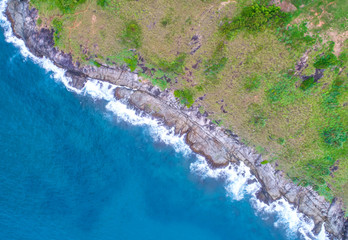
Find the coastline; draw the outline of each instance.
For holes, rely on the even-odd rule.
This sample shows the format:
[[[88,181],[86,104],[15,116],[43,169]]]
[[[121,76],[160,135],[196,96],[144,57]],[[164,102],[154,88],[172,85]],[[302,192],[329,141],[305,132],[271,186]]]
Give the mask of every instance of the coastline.
[[[185,141],[193,151],[205,157],[211,167],[216,168],[226,166],[231,162],[236,164],[242,162],[251,169],[252,173],[263,187],[255,194],[259,199],[267,204],[284,198],[293,205],[301,212],[312,219],[315,225],[314,230],[315,235],[319,233],[324,222],[326,231],[330,234],[329,238],[346,239],[348,234],[348,223],[342,210],[342,203],[338,200],[334,200],[331,204],[311,189],[297,186],[284,177],[283,173],[274,169],[270,164],[262,165],[262,156],[240,142],[237,136],[215,125],[199,113],[198,109],[187,109],[178,104],[172,93],[167,90],[162,92],[156,87],[147,82],[140,82],[136,73],[131,73],[128,69],[108,66],[95,67],[91,66],[80,68],[72,60],[71,56],[55,49],[51,30],[45,29],[38,30],[35,25],[37,14],[36,9],[29,10],[27,1],[10,0],[8,4],[7,15],[12,24],[12,28],[17,37],[21,38],[29,49],[35,56],[48,58],[56,65],[66,70],[66,76],[72,79],[71,85],[75,88],[82,89],[85,85],[88,79],[95,79],[117,85],[114,96],[118,99],[127,99],[128,104],[164,122],[167,126],[175,128],[175,133],[185,137]]]

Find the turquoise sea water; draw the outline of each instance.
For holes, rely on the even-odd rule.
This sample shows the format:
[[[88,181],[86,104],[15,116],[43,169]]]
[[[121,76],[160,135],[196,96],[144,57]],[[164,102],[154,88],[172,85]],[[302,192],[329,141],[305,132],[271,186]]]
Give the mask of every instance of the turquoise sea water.
[[[17,48],[4,41],[3,30],[0,34],[0,226],[0,240],[65,240],[168,239],[213,240],[218,239],[247,240],[297,239],[298,234],[286,234],[289,230],[286,225],[274,226],[277,217],[273,214],[255,214],[255,209],[251,206],[248,195],[238,201],[226,196],[225,179],[205,178],[189,169],[198,160],[196,155],[175,150],[172,146],[154,139],[155,131],[144,125],[134,126],[106,109],[107,101],[94,99],[90,96],[81,95],[68,91],[63,84],[54,80],[49,73],[29,59],[23,57]]]

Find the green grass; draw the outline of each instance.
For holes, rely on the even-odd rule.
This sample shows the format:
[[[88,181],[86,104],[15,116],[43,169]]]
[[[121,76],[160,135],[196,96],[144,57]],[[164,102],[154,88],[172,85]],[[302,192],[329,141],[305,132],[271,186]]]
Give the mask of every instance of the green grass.
[[[123,65],[139,73],[140,77],[163,90],[168,89],[186,107],[199,106],[203,113],[209,111],[209,118],[217,124],[232,130],[264,156],[263,164],[277,164],[296,184],[312,187],[330,201],[334,196],[341,197],[348,206],[348,180],[347,141],[347,78],[348,42],[331,36],[342,36],[347,29],[347,2],[342,0],[326,1],[291,0],[298,10],[286,14],[277,7],[254,1],[231,2],[227,4],[219,0],[204,1],[200,0],[183,1],[147,0],[141,1],[117,0],[87,0],[83,1],[31,0],[31,5],[39,9],[40,26],[53,28],[55,44],[59,49],[72,54],[75,61],[96,66],[107,65]],[[294,67],[306,51],[308,57],[302,79]],[[316,69],[325,69],[323,78],[315,81],[313,77]]]
[[[242,9],[240,16],[235,17],[231,19],[227,17],[223,19],[223,22],[219,28],[220,33],[230,39],[235,36],[236,32],[246,29],[250,31],[262,31],[268,28],[277,27],[286,23],[287,19],[287,14],[281,11],[280,8],[273,5],[269,6],[261,4],[252,4],[254,5],[247,6]]]
[[[295,24],[289,26],[285,28],[280,28],[278,29],[278,33],[280,37],[280,41],[282,41],[292,49],[295,49],[304,50],[309,47],[314,45],[317,41],[316,36],[312,36],[308,35],[308,31],[307,24],[306,22],[303,22],[299,25]]]
[[[187,89],[182,89],[184,90],[175,90],[174,92],[174,96],[179,99],[180,103],[185,105],[189,108],[194,102],[193,96],[193,92],[191,90]]]
[[[60,19],[56,18],[54,18],[52,22],[52,26],[54,31],[53,38],[54,36],[54,41],[56,46],[60,46],[63,31],[63,23]]]
[[[121,37],[122,44],[129,48],[138,48],[141,46],[142,34],[141,26],[134,20],[130,20],[132,21],[126,22],[126,23],[123,31]]]
[[[246,76],[245,79],[244,87],[246,90],[250,92],[256,90],[260,87],[261,84],[263,79],[262,76],[255,74],[254,74],[250,76]]]
[[[31,0],[31,3],[38,6],[39,5],[44,2],[52,6],[57,8],[63,13],[73,13],[77,6],[86,2],[86,0]]]

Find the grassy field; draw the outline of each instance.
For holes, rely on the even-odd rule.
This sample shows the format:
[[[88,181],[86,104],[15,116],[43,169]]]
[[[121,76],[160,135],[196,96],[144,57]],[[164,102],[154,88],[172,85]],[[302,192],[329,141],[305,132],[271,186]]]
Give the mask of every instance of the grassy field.
[[[347,21],[348,3],[343,0],[328,1],[291,0],[278,3],[285,12],[265,1],[177,0],[79,0],[31,0],[32,6],[39,9],[38,26],[53,28],[56,46],[63,51],[72,53],[74,60],[82,64],[110,64],[125,65],[162,89],[171,89],[180,102],[188,107],[198,105],[202,113],[206,111],[212,121],[238,134],[244,142],[263,154],[265,164],[271,164],[287,173],[288,177],[300,185],[311,186],[330,201],[335,197],[342,197],[348,206],[348,174],[347,145],[348,99],[347,82],[348,36]],[[298,65],[301,58],[306,60],[303,65]]]

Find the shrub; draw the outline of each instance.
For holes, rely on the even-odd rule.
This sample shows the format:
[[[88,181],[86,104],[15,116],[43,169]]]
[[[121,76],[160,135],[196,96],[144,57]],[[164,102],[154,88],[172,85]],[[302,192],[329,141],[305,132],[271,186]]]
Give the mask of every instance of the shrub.
[[[338,106],[338,98],[341,94],[342,90],[346,90],[346,88],[344,84],[344,77],[337,77],[333,83],[332,84],[331,88],[323,97],[323,107],[328,110],[332,109]]]
[[[205,68],[204,72],[207,78],[210,79],[215,79],[217,78],[217,74],[221,72],[224,68],[228,60],[228,58],[224,56],[225,46],[223,42],[220,42],[217,46],[213,53],[211,58],[205,62]]]
[[[128,58],[124,58],[124,61],[130,69],[132,73],[134,71],[135,71],[136,68],[138,64],[138,55],[132,55],[132,57]]]
[[[161,24],[164,28],[165,27],[171,23],[171,19],[168,17],[166,17],[161,20]]]
[[[159,87],[162,91],[166,89],[167,87],[168,89],[168,85],[169,85],[167,81],[163,79],[157,78],[151,78],[151,80],[152,84]]]
[[[279,30],[278,33],[280,35],[280,39],[278,40],[285,42],[285,44],[290,46],[291,48],[295,49],[299,49],[303,46],[311,46],[315,44],[316,40],[315,38],[311,36],[306,34],[308,31],[306,24],[304,22],[299,25],[294,24],[294,25]]]
[[[276,82],[275,86],[266,91],[266,95],[268,99],[271,103],[274,103],[280,101],[283,96],[284,93],[286,93],[286,89],[288,88],[288,83],[284,82],[285,81],[281,81],[277,83]]]
[[[85,0],[54,0],[55,4],[59,9],[61,12],[66,13],[70,13],[74,12],[75,9],[77,5],[81,4],[87,1]],[[49,0],[51,1],[53,0]]]
[[[101,64],[98,62],[94,60],[90,60],[89,64],[90,62],[90,64],[95,66],[99,68],[100,66],[101,68]]]
[[[345,66],[348,62],[348,50],[346,49],[345,48],[341,54],[340,54],[338,58],[339,66],[341,67]]]
[[[61,20],[57,18],[54,18],[52,22],[52,26],[54,31],[53,35],[55,44],[56,46],[59,45],[59,41],[63,30],[63,24]]]
[[[98,5],[104,8],[105,7],[106,7],[111,3],[109,1],[111,0],[97,0],[97,5]]]
[[[337,148],[341,148],[346,140],[347,140],[347,132],[341,127],[333,127],[331,128],[326,129],[322,132],[322,136],[323,138],[325,143],[329,145]]]
[[[194,102],[193,96],[193,92],[188,89],[183,89],[185,90],[175,90],[174,92],[174,96],[179,99],[180,103],[183,104],[189,108]]]
[[[325,69],[331,66],[338,64],[338,61],[336,56],[332,53],[327,53],[329,54],[319,55],[317,56],[313,65],[314,65],[315,68],[320,69]]]
[[[123,31],[121,38],[122,44],[130,48],[139,48],[141,45],[142,35],[142,31],[140,25],[134,20],[133,20],[126,23],[125,28]]]
[[[151,71],[151,72],[150,76],[149,74],[139,72],[139,73],[140,76],[144,76],[145,78],[150,79],[151,83],[155,86],[158,86],[162,91],[169,87],[169,82],[167,81],[169,78],[168,74],[167,74],[162,71],[158,69],[157,70]],[[155,68],[153,66],[148,64],[146,66],[151,69]]]
[[[250,92],[259,88],[261,83],[261,77],[258,75],[252,75],[245,78],[244,88],[248,91]]]
[[[37,20],[37,26],[41,26],[42,22],[42,20],[43,19],[39,18]]]
[[[221,57],[219,58],[214,58],[207,61],[205,66],[206,68],[204,72],[208,78],[216,78],[217,74],[222,71],[226,64],[228,60],[226,57]]]
[[[170,72],[178,74],[183,73],[183,69],[185,64],[186,55],[185,53],[181,53],[176,57],[174,61],[170,62],[165,60],[160,60],[159,65],[160,68],[167,72]]]
[[[304,91],[309,89],[315,85],[316,81],[315,82],[314,77],[311,77],[303,81],[302,82],[300,86],[300,89],[304,90]]]
[[[248,109],[247,111],[251,116],[250,123],[254,125],[256,128],[260,129],[266,125],[267,118],[264,112],[258,104],[253,104],[255,103],[248,105]]]
[[[234,32],[239,30],[246,29],[252,31],[262,31],[269,27],[274,27],[279,26],[285,23],[287,18],[286,14],[280,10],[280,8],[273,5],[269,6],[258,4],[254,4],[250,6],[244,7],[240,15],[241,16],[236,17],[232,19],[224,18],[220,27],[219,28],[220,33],[224,35],[229,39],[230,39],[234,36]]]
[[[285,143],[285,139],[281,137],[277,139],[277,141],[280,145],[284,145]]]
[[[290,177],[296,185],[297,184],[306,187],[310,185],[311,186],[328,200],[332,200],[332,193],[330,188],[328,188],[325,178],[330,174],[330,168],[335,162],[335,158],[334,160],[331,156],[327,156],[323,158],[313,159],[305,161],[298,161],[293,168],[296,172],[293,173],[297,176]]]

